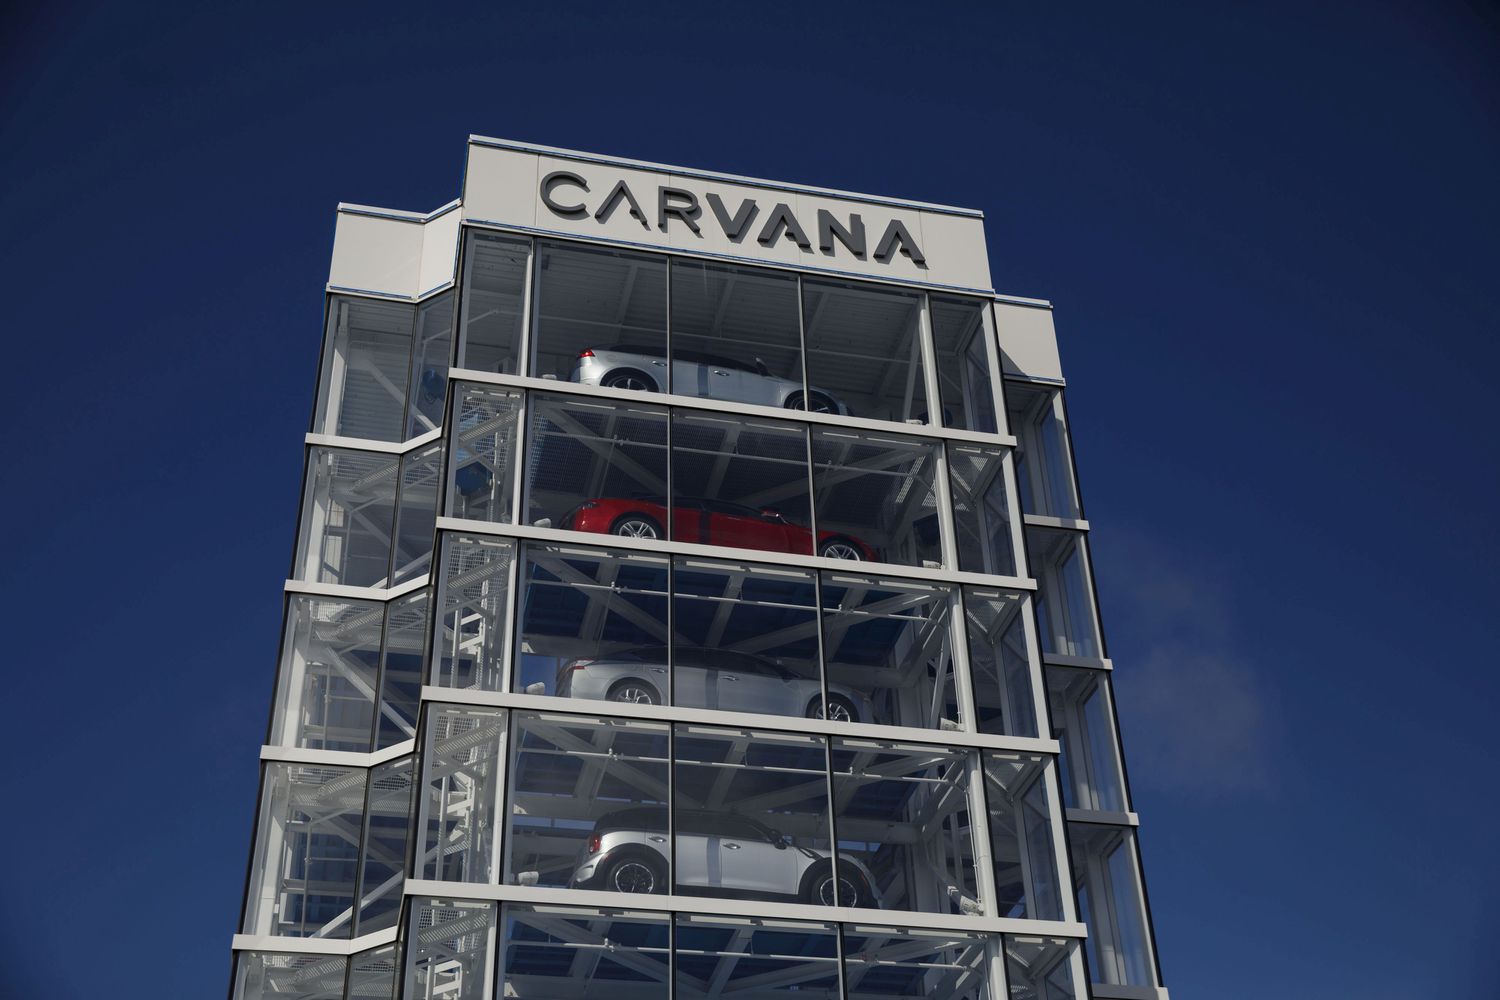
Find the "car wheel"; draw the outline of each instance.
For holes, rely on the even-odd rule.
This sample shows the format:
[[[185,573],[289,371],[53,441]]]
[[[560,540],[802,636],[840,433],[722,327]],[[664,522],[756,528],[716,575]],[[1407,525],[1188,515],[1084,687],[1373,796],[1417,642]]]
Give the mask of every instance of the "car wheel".
[[[607,699],[614,702],[651,705],[656,705],[660,703],[660,697],[657,691],[649,684],[641,681],[631,680],[627,680],[616,683],[609,691]]]
[[[619,369],[607,373],[600,381],[601,386],[609,388],[651,392],[658,391],[657,383],[648,375],[635,369]]]
[[[862,907],[870,905],[871,895],[865,888],[862,879],[844,876],[836,880],[831,865],[820,869],[809,881],[803,895],[804,901],[816,905],[833,906],[833,905]],[[835,882],[837,882],[837,897],[835,897]]]
[[[820,545],[819,554],[825,557],[855,561],[860,561],[864,560],[864,554],[858,545],[845,538],[832,538],[825,541]]]
[[[826,719],[837,722],[858,722],[856,709],[850,700],[840,695],[830,695],[827,701],[828,709],[825,713],[822,699],[814,699],[809,705],[806,714],[808,718]]]
[[[785,404],[785,408],[792,409],[805,409],[814,412],[834,414],[839,413],[839,408],[836,402],[830,397],[822,393],[814,392],[805,397],[810,401],[810,405],[804,402],[804,395],[800,391],[789,396]]]
[[[603,886],[608,891],[648,894],[659,893],[664,889],[664,874],[660,865],[646,859],[632,856],[619,859],[610,864],[603,877]]]
[[[630,514],[618,518],[611,527],[611,533],[620,536],[627,537],[657,539],[663,537],[660,525],[653,519],[644,515]]]

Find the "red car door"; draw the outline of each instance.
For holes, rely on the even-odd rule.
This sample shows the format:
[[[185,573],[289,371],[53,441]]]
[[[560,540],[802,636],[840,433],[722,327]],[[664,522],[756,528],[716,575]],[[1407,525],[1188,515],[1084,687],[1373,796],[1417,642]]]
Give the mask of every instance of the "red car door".
[[[707,544],[712,544],[710,537],[711,523],[699,500],[679,498],[673,506],[672,511],[673,516],[672,539],[680,541]]]

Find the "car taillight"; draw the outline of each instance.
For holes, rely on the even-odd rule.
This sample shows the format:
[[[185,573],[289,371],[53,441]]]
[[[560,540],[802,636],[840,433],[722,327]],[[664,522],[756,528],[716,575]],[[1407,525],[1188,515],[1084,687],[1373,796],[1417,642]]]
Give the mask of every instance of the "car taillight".
[[[592,659],[575,659],[564,664],[561,673],[564,677],[574,671],[583,669],[589,664],[596,662]]]
[[[587,358],[591,358],[595,356],[593,351],[590,349],[585,349],[579,352],[578,357],[580,359]]]
[[[587,847],[589,854],[598,853],[602,845],[602,839],[600,834],[596,833],[591,835],[588,841]]]
[[[589,510],[597,508],[598,504],[590,499],[589,501],[585,501],[578,506],[577,510]]]

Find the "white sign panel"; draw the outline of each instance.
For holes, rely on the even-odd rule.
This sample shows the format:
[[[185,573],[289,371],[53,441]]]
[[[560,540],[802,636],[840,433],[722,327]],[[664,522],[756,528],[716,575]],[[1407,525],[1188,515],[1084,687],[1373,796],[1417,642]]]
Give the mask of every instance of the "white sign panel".
[[[842,194],[493,140],[474,138],[470,142],[463,200],[464,220],[591,239],[968,290],[989,291],[990,282],[981,216],[965,210]]]

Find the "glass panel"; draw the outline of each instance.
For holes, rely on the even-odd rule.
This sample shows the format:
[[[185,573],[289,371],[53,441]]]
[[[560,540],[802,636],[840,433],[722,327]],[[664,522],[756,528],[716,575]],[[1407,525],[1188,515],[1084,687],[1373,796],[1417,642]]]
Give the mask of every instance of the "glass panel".
[[[422,837],[417,848],[416,867],[423,879],[483,883],[498,881],[499,860],[496,833],[500,826],[499,797],[502,786],[506,714],[504,710],[435,705],[429,707],[424,750],[423,802],[421,807]]]
[[[372,768],[369,777],[369,800],[365,826],[358,921],[354,931],[355,937],[397,925],[402,898],[413,794],[414,758],[409,756]]]
[[[778,1000],[808,1000],[839,997],[838,936],[835,925],[774,920],[704,917],[680,914],[676,918],[676,957],[675,996],[678,1000]]]
[[[517,373],[525,290],[526,263],[530,250],[529,242],[483,232],[469,232],[465,256],[465,278],[459,367],[490,372]]]
[[[1085,572],[1085,544],[1080,533],[1062,529],[1028,528],[1026,536],[1033,572],[1039,582],[1038,612],[1042,625],[1042,647],[1044,652],[1075,657],[1096,658],[1102,655],[1094,619],[1092,595]]]
[[[667,527],[667,411],[663,408],[591,402],[582,398],[533,394],[529,400],[530,416],[527,458],[526,523],[562,529],[665,539]]]
[[[668,558],[641,554],[611,553],[596,549],[527,544],[522,579],[521,632],[515,689],[526,693],[660,705],[667,704],[670,692],[667,654]]]
[[[289,595],[275,720],[271,740],[273,745],[356,752],[370,752],[384,608],[377,602],[332,600],[296,594]]]
[[[666,915],[624,910],[601,910],[566,907],[507,904],[503,907],[503,962],[498,996],[543,1000],[667,1000],[670,994],[669,981],[670,918]]]
[[[1061,763],[1064,786],[1064,803],[1067,807],[1107,811],[1123,811],[1124,807],[1123,783],[1103,674],[1094,671],[1049,666],[1045,673],[1055,731],[1062,747]]]
[[[1063,919],[1057,883],[1057,872],[1048,793],[1045,780],[1046,762],[1040,757],[986,751],[984,761],[992,856],[995,874],[998,914],[1003,917],[1055,920]]]
[[[673,703],[680,706],[802,717],[821,717],[823,704],[814,575],[808,572],[679,557],[673,565]],[[858,698],[842,692],[835,699],[835,719],[861,718],[856,707]]]
[[[1005,390],[1010,428],[1018,440],[1017,473],[1023,512],[1067,518],[1081,517],[1075,489],[1061,394],[1057,390],[1016,381],[1006,382]]]
[[[1114,985],[1153,986],[1153,973],[1131,832],[1121,828],[1089,824],[1070,824],[1069,833],[1073,865],[1081,913],[1089,929],[1091,972],[1097,982]]]
[[[1011,1000],[1079,1000],[1080,995],[1075,988],[1072,967],[1075,960],[1076,942],[1066,939],[1006,936],[1005,940],[1007,981]]]
[[[959,569],[963,571],[1008,576],[1015,575],[1016,566],[1011,521],[1008,508],[1003,449],[956,445],[950,442],[947,446],[949,481],[953,505]]]
[[[377,749],[382,749],[414,738],[428,628],[429,596],[423,589],[390,603],[387,607],[379,716],[377,723]]]
[[[672,393],[778,407],[804,408],[798,292],[796,275],[773,271],[726,267],[678,258],[672,262]]]
[[[349,937],[349,912],[355,896],[366,779],[364,769],[331,766],[269,762],[265,764],[258,828],[243,930],[247,934],[299,937],[319,936],[341,939]]]
[[[465,384],[458,388],[455,409],[447,509],[452,517],[503,523],[512,520],[513,489],[519,414],[522,398],[520,393]]]
[[[933,297],[930,304],[932,326],[944,426],[993,433],[998,431],[993,381],[990,370],[991,333],[989,329],[987,305],[979,300]]]
[[[833,905],[835,901],[829,813],[826,743],[819,737],[678,725],[674,734],[674,851],[676,892],[686,894]],[[857,882],[849,880],[844,905],[870,905],[868,900],[858,900]]]
[[[970,671],[973,682],[978,729],[985,733],[1036,737],[1038,733],[1031,670],[1025,632],[1025,599],[1022,594],[963,587]]]
[[[663,391],[667,388],[667,265],[665,256],[637,254],[572,245],[539,243],[536,314],[534,374],[598,386]]]
[[[254,952],[240,952],[236,957],[235,981],[232,996],[233,1000],[272,1000],[276,998],[290,998],[294,1000],[342,1000],[348,959],[340,956]]]
[[[965,753],[941,748],[836,738],[832,743],[833,789],[840,878],[854,882],[862,900],[870,896],[880,908],[949,913],[981,913],[970,838],[968,757]]]
[[[296,578],[304,581],[359,586],[387,586],[395,511],[398,458],[392,455],[317,447],[308,450],[306,479]]]
[[[405,941],[408,956],[403,1000],[482,1000],[487,996],[491,971],[489,959],[494,940],[496,904],[487,902],[437,899],[417,897],[411,900],[408,929]]]
[[[807,430],[793,424],[677,412],[672,415],[673,538],[682,541],[781,552],[812,554]],[[821,548],[847,544],[830,535]]]
[[[830,699],[837,705],[841,698],[852,706],[854,721],[925,728],[961,729],[953,667],[950,608],[954,590],[950,587],[826,572],[822,574],[823,642]]]
[[[411,386],[406,433],[407,440],[441,427],[446,396],[446,387],[452,343],[454,297],[451,291],[418,304],[416,319],[416,342],[413,353]]]
[[[939,443],[883,435],[875,436],[814,428],[811,433],[814,468],[814,501],[821,548],[837,537],[847,543],[839,555],[909,565],[939,566],[942,556],[934,480]]]
[[[401,441],[406,424],[408,370],[412,357],[414,308],[410,305],[372,299],[333,296],[329,302],[325,352],[315,433],[387,441]]]
[[[511,575],[516,553],[515,543],[502,539],[444,534],[441,578],[442,612],[434,638],[431,682],[435,686],[499,691],[504,685],[511,609]]]
[[[395,547],[391,587],[428,573],[431,564],[438,493],[441,480],[444,446],[440,443],[402,456],[399,510],[394,541]]]
[[[816,408],[868,418],[919,423],[929,422],[921,352],[920,325],[921,297],[918,293],[855,283],[803,280],[803,302],[809,389]]]
[[[844,931],[844,963],[847,995],[852,998],[919,997],[929,1000],[989,1000],[985,939],[981,935],[850,925]]]
[[[346,1000],[395,1000],[400,967],[401,945],[394,943],[382,947],[371,949],[353,956],[350,961],[349,980]]]
[[[516,712],[513,719],[510,813],[505,845],[507,883],[642,893],[665,893],[668,883],[668,727],[662,724]]]

